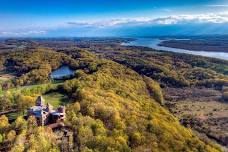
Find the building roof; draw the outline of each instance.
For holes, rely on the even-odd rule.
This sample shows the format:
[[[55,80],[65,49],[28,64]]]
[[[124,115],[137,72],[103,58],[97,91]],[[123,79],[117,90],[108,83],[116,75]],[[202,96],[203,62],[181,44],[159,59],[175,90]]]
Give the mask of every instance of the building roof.
[[[57,116],[63,115],[65,113],[55,112],[57,111],[53,112],[50,114]]]
[[[29,111],[29,112],[33,113],[36,117],[41,117],[43,112],[48,112],[46,110],[46,106],[34,106],[30,108]]]

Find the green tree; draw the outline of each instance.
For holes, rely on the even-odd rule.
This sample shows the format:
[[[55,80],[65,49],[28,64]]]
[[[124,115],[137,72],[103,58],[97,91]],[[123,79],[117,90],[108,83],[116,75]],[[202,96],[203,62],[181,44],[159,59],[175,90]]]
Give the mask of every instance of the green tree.
[[[0,134],[0,144],[4,142],[4,138],[2,134]]]

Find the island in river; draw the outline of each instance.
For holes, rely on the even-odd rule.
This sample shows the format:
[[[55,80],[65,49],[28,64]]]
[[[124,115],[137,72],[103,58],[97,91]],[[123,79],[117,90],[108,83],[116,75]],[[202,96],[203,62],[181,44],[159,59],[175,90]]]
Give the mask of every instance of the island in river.
[[[191,50],[192,51],[200,51],[198,50],[213,52],[224,52],[228,53],[228,42],[227,40],[219,39],[212,40],[210,39],[188,39],[181,40],[177,39],[173,39],[171,40],[167,40],[163,41],[158,45],[162,46],[175,48]]]

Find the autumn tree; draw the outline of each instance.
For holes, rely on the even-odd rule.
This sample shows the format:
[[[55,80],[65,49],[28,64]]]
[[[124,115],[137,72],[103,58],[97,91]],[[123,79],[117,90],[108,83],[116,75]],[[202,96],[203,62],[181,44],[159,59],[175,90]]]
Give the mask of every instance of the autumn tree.
[[[37,125],[37,121],[35,117],[33,116],[29,116],[28,121],[27,119],[28,123],[28,129],[30,129],[30,130],[35,128],[39,125]]]
[[[14,130],[10,130],[7,135],[7,141],[10,142],[11,145],[14,141],[16,137],[16,132]]]
[[[20,130],[26,130],[27,128],[27,124],[28,122],[22,117],[24,116],[21,116],[17,117],[17,118],[14,123],[14,125],[15,129]]]
[[[13,108],[14,104],[14,96],[11,92],[7,91],[8,92],[4,93],[4,95],[0,97],[0,110],[3,111],[9,110]]]
[[[21,94],[20,94],[17,99],[17,101],[18,109],[23,112],[30,107],[34,106],[35,104],[35,99],[33,97],[29,96],[25,96]]]
[[[6,131],[6,129],[7,131],[10,126],[8,119],[9,118],[4,115],[1,115],[0,118],[0,123],[1,121],[0,126],[0,132],[2,133]]]

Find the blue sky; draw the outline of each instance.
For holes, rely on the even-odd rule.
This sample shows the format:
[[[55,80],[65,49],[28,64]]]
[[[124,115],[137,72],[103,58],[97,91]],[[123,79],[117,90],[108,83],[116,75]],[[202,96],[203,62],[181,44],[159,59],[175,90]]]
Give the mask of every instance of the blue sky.
[[[141,32],[140,36],[156,35],[171,34],[169,35],[187,34],[190,32],[194,34],[213,34],[228,33],[227,29],[228,17],[228,2],[225,0],[19,0],[0,0],[0,37],[47,37],[70,36],[128,36],[137,35]],[[171,32],[172,28],[176,30]]]

